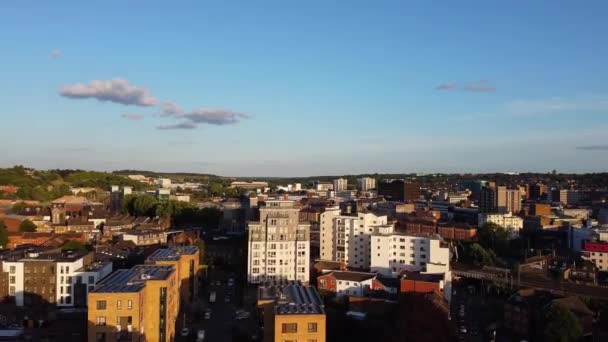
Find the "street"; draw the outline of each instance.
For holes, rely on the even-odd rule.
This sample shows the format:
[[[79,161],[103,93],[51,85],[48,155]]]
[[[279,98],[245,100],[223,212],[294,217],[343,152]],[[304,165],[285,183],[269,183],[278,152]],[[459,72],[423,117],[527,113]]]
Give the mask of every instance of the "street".
[[[186,338],[180,334],[183,327],[183,317],[181,317],[176,328],[176,341],[196,341],[197,337],[197,332],[201,329],[205,331],[205,341],[233,341],[238,336],[246,336],[250,338],[257,333],[257,325],[254,311],[251,304],[247,304],[247,308],[243,308],[243,285],[237,277],[234,277],[235,281],[234,286],[228,286],[228,279],[234,276],[231,273],[215,267],[208,270],[208,276],[199,292],[199,302],[203,307],[197,310],[198,314],[192,314],[190,318],[186,312],[186,326],[189,330],[189,334]],[[248,319],[237,320],[235,311],[240,309],[247,311],[251,314]],[[215,292],[216,296],[215,303],[209,303],[209,296],[211,292]],[[207,309],[211,309],[211,318],[206,320],[203,313]],[[238,339],[239,341],[247,339],[243,337]],[[226,298],[230,298],[230,302],[226,302]]]

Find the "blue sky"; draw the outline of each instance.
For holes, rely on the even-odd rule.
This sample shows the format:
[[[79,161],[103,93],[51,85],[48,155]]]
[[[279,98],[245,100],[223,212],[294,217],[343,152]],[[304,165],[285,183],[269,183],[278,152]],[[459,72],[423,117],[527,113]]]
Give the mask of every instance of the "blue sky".
[[[3,128],[0,138],[0,166],[19,164],[40,168],[131,169],[204,172],[233,176],[288,176],[380,172],[472,172],[557,170],[567,172],[607,171],[608,167],[608,22],[606,16],[608,5],[605,1],[504,1],[322,1],[103,1],[20,1],[0,3],[0,114]]]

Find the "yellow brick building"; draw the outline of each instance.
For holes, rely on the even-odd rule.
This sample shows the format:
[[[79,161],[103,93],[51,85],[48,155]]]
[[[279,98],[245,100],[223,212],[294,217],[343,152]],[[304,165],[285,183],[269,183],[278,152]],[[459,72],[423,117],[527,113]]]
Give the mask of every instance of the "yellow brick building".
[[[179,301],[178,278],[176,270],[170,265],[139,265],[127,270],[118,270],[102,281],[88,296],[88,341],[92,342],[103,341],[109,342],[120,341],[149,341],[168,342],[174,340],[175,324],[178,315]]]
[[[326,342],[326,316],[322,302],[315,288],[310,286],[304,286],[299,282],[274,282],[266,283],[258,288],[258,308],[264,319],[264,342]]]
[[[176,269],[179,282],[181,303],[190,303],[196,298],[199,282],[200,254],[198,247],[194,246],[179,246],[175,247],[158,249],[151,254],[147,259],[147,263],[159,265],[171,265]]]

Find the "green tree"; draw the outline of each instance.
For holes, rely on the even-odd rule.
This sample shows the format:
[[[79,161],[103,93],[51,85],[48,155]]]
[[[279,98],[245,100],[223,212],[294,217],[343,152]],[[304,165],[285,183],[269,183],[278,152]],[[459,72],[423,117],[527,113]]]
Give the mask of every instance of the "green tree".
[[[31,221],[27,219],[23,221],[22,221],[19,227],[20,232],[35,232],[37,228],[37,226]]]
[[[484,248],[493,250],[500,255],[502,255],[508,251],[508,246],[509,240],[511,236],[511,230],[506,229],[499,225],[494,223],[487,223],[478,229],[478,241]]]
[[[582,335],[582,328],[576,316],[569,310],[559,305],[552,305],[547,312],[545,316],[545,320],[544,335],[545,341],[556,342],[569,342],[578,341]]]
[[[123,214],[135,215],[135,209],[134,205],[135,201],[137,198],[137,196],[133,194],[129,194],[124,196],[121,203],[121,210]]]
[[[140,196],[135,199],[134,206],[134,210],[136,215],[141,216],[155,216],[156,208],[158,204],[158,200],[152,195],[145,194]]]
[[[5,221],[0,221],[0,245],[3,249],[7,245],[9,241],[8,237],[8,233],[7,228],[4,222]]]
[[[465,247],[465,254],[469,260],[475,263],[488,266],[494,266],[496,257],[492,250],[487,250],[477,243],[473,243]]]
[[[62,251],[85,251],[87,250],[86,246],[82,242],[75,240],[71,240],[67,242],[62,246]]]

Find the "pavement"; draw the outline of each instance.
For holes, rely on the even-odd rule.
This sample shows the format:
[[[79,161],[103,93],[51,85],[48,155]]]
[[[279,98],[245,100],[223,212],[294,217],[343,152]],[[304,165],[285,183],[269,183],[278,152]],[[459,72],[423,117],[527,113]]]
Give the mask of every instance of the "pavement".
[[[210,320],[204,320],[202,315],[192,315],[193,317],[186,316],[186,326],[190,331],[189,336],[185,337],[181,336],[180,333],[183,326],[183,319],[181,316],[176,327],[176,342],[185,341],[196,341],[197,333],[198,330],[205,330],[205,341],[236,341],[238,336],[238,341],[244,340],[242,336],[248,336],[251,340],[251,336],[257,334],[257,325],[255,313],[250,304],[243,301],[244,287],[240,279],[235,279],[235,284],[232,288],[228,286],[228,280],[232,274],[216,267],[208,269],[208,276],[205,280],[199,293],[199,301],[203,307],[201,312],[209,307],[212,311]],[[235,320],[235,310],[243,309],[251,313],[250,318],[243,320]],[[216,292],[216,299],[214,303],[209,303],[209,296],[211,292]],[[230,302],[226,302],[226,296],[230,296]],[[220,285],[215,284],[219,281]]]

